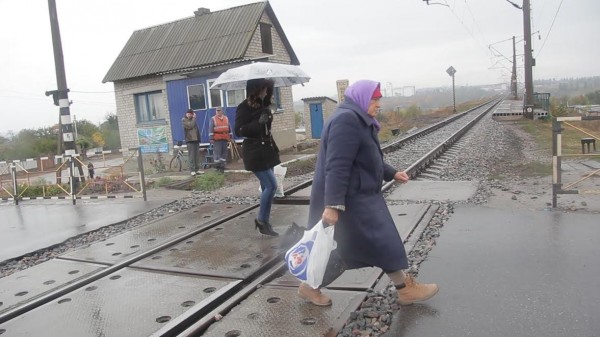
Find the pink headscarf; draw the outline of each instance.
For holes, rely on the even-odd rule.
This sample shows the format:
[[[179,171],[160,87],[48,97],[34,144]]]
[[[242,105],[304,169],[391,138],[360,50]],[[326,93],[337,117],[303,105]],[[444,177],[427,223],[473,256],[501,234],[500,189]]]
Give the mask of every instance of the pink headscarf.
[[[380,86],[379,82],[368,80],[359,80],[351,85],[347,88],[344,95],[349,98],[363,110],[361,112],[373,119],[374,123],[378,130],[380,129],[380,123],[374,118],[367,114],[369,105],[374,93],[379,90]]]

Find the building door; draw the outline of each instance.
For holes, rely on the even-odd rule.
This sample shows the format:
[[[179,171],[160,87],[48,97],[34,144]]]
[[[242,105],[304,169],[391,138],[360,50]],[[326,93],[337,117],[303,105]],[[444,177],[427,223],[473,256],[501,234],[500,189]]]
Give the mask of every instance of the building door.
[[[310,110],[311,128],[311,135],[313,139],[320,139],[322,131],[323,125],[323,112],[321,103],[311,103],[309,106]]]

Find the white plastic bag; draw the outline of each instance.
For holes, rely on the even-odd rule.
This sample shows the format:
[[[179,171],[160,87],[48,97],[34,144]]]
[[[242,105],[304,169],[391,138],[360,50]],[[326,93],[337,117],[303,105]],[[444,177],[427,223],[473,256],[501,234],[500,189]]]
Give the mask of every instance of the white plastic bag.
[[[280,165],[278,165],[274,167],[274,174],[276,179],[277,185],[275,196],[276,197],[281,198],[285,196],[284,193],[284,188],[283,183],[285,176],[287,172],[287,167],[284,167]],[[260,185],[259,183],[258,191],[262,193],[262,190]]]
[[[320,220],[312,229],[305,231],[303,237],[285,253],[285,259],[290,273],[303,282],[307,283],[311,288],[318,288],[322,283],[330,255],[337,245],[334,239],[334,226],[330,226],[324,227]]]

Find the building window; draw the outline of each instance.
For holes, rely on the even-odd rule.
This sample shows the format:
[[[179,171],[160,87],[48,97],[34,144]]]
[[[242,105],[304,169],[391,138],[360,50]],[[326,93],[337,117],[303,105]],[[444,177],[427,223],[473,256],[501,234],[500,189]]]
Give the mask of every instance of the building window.
[[[275,110],[281,112],[283,112],[282,100],[281,95],[280,89],[281,88],[278,87],[274,88],[273,93],[272,102],[275,107]]]
[[[227,94],[227,106],[230,107],[237,107],[245,98],[245,90],[231,90],[226,92]]]
[[[265,53],[269,54],[273,54],[272,38],[271,31],[271,25],[264,23],[260,23],[260,29],[262,45],[262,52]]]
[[[209,105],[211,108],[216,107],[221,107],[222,105],[222,91],[218,89],[209,89],[210,95],[209,99],[210,99]],[[209,88],[210,88],[215,81],[216,80],[210,80],[206,82]]]
[[[162,91],[157,91],[155,92],[151,92],[139,94],[134,95],[137,121],[138,123],[151,121],[158,120],[162,120],[166,119],[166,112],[163,105]]]
[[[204,84],[200,84],[198,85],[191,85],[187,87],[188,93],[188,97],[189,105],[190,109],[197,110],[201,110],[206,109],[207,105],[206,104],[206,97],[205,93]]]

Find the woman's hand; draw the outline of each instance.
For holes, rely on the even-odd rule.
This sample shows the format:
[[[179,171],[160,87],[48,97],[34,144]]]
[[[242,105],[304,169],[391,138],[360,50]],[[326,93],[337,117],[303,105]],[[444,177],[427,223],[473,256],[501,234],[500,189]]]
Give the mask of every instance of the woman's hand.
[[[409,176],[403,171],[398,171],[394,176],[394,180],[397,182],[401,183],[405,183],[409,180]]]
[[[262,124],[266,124],[267,123],[269,119],[269,115],[266,113],[262,113],[259,118],[258,122],[262,125]]]
[[[266,124],[269,120],[271,118],[272,114],[271,110],[268,108],[264,108],[260,110],[261,113],[258,121],[260,125],[261,124]]]
[[[324,224],[330,225],[334,225],[338,222],[339,216],[339,210],[331,208],[325,208],[325,209],[322,215],[322,219],[321,219]]]

